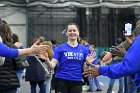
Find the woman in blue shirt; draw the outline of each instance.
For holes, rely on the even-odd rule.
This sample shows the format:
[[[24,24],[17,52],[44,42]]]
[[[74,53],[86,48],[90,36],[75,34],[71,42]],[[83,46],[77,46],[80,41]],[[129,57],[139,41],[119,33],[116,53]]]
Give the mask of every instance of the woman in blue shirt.
[[[72,23],[67,26],[66,35],[68,37],[68,41],[65,43],[57,47],[57,49],[56,49],[52,60],[50,61],[46,54],[46,57],[40,54],[40,57],[46,60],[46,62],[50,68],[54,68],[56,65],[57,63],[57,69],[55,77],[56,79],[56,84],[57,88],[56,90],[57,92],[66,93],[82,93],[82,77],[83,65],[86,61],[90,63],[93,61],[94,57],[93,55],[89,55],[87,58],[88,52],[88,50],[83,46],[77,42],[77,38],[79,37],[79,29],[77,25],[73,23]]]

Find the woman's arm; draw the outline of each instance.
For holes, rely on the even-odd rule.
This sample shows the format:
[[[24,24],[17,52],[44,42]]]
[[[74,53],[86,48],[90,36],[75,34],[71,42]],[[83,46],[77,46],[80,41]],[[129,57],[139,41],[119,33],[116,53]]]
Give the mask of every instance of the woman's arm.
[[[16,58],[18,55],[18,50],[16,49],[11,49],[2,43],[0,41],[0,49],[1,53],[0,51],[0,56],[5,57]]]
[[[50,62],[49,57],[46,61],[46,64],[52,69],[54,69],[57,63],[57,60],[53,58]]]
[[[0,51],[0,56],[4,57],[8,57],[15,58],[19,56],[27,56],[25,55],[35,54],[46,51],[47,49],[48,51],[49,46],[47,45],[33,45],[32,47],[23,49],[12,49],[8,47],[2,43],[0,41],[0,49],[1,53]]]
[[[38,57],[44,60],[45,60],[46,63],[50,69],[54,69],[58,61],[55,59],[54,58],[50,61],[49,57],[48,59],[48,54],[46,53],[42,53],[38,55]]]

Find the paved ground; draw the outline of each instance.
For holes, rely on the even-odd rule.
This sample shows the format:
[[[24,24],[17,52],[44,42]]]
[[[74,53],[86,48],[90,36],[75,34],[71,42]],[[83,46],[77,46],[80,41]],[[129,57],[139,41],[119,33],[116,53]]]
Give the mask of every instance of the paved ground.
[[[109,79],[108,77],[103,77],[103,76],[101,76],[99,77],[99,81],[103,83],[103,91],[100,92],[97,92],[95,91],[95,92],[85,92],[83,91],[83,93],[106,93],[106,91],[108,87]],[[21,87],[21,93],[30,93],[30,85],[29,85],[29,82],[26,82],[23,80],[21,85],[22,87]],[[118,90],[118,80],[117,79],[114,86],[113,91],[117,91]],[[51,93],[54,93],[54,90],[51,91]],[[115,93],[115,92],[112,92],[112,93]],[[38,88],[37,88],[38,91]],[[96,87],[95,87],[96,88]],[[95,89],[96,90],[96,89]]]

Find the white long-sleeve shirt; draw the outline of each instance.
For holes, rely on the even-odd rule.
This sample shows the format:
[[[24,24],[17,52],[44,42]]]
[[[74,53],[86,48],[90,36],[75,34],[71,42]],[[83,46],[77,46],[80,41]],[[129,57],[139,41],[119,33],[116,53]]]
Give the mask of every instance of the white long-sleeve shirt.
[[[1,67],[4,63],[5,59],[5,57],[1,57],[0,55],[0,65]],[[2,39],[0,35],[0,42],[2,42]]]

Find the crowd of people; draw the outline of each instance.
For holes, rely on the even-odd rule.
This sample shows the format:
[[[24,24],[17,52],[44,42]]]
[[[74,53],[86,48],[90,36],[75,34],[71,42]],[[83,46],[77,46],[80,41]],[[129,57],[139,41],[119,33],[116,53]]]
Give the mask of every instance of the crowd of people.
[[[100,75],[108,76],[110,79],[109,85],[106,93],[112,93],[112,90],[115,79],[119,79],[120,83],[119,89],[118,93],[140,93],[140,82],[139,84],[140,77],[139,73],[140,69],[139,67],[140,63],[139,64],[140,59],[139,55],[140,55],[139,49],[140,35],[139,37],[140,31],[140,25],[139,22],[131,35],[125,37],[124,43],[119,37],[117,44],[110,49],[110,52],[102,52],[102,62],[106,64],[105,66],[98,65],[99,61],[98,59],[99,55],[96,49],[95,44],[92,43],[88,44],[88,39],[84,37],[80,39],[80,30],[78,26],[74,23],[68,24],[65,31],[65,35],[67,36],[67,42],[57,46],[53,45],[55,44],[54,40],[52,41],[46,40],[45,37],[35,37],[33,40],[30,48],[25,48],[19,39],[18,35],[12,32],[11,28],[5,20],[0,20],[0,50],[1,48],[0,57],[0,91],[3,93],[21,93],[20,85],[23,75],[24,70],[26,69],[25,77],[25,81],[29,82],[31,87],[30,86],[31,93],[37,93],[36,86],[38,85],[40,89],[38,93],[50,93],[52,87],[55,91],[55,93],[82,93],[84,86],[89,86],[90,87],[86,90],[87,92],[102,91],[103,87],[98,79]],[[29,63],[29,66],[19,69],[17,64],[22,63],[23,59]],[[94,82],[96,86],[96,90],[94,90]],[[131,86],[127,86],[131,83]]]

